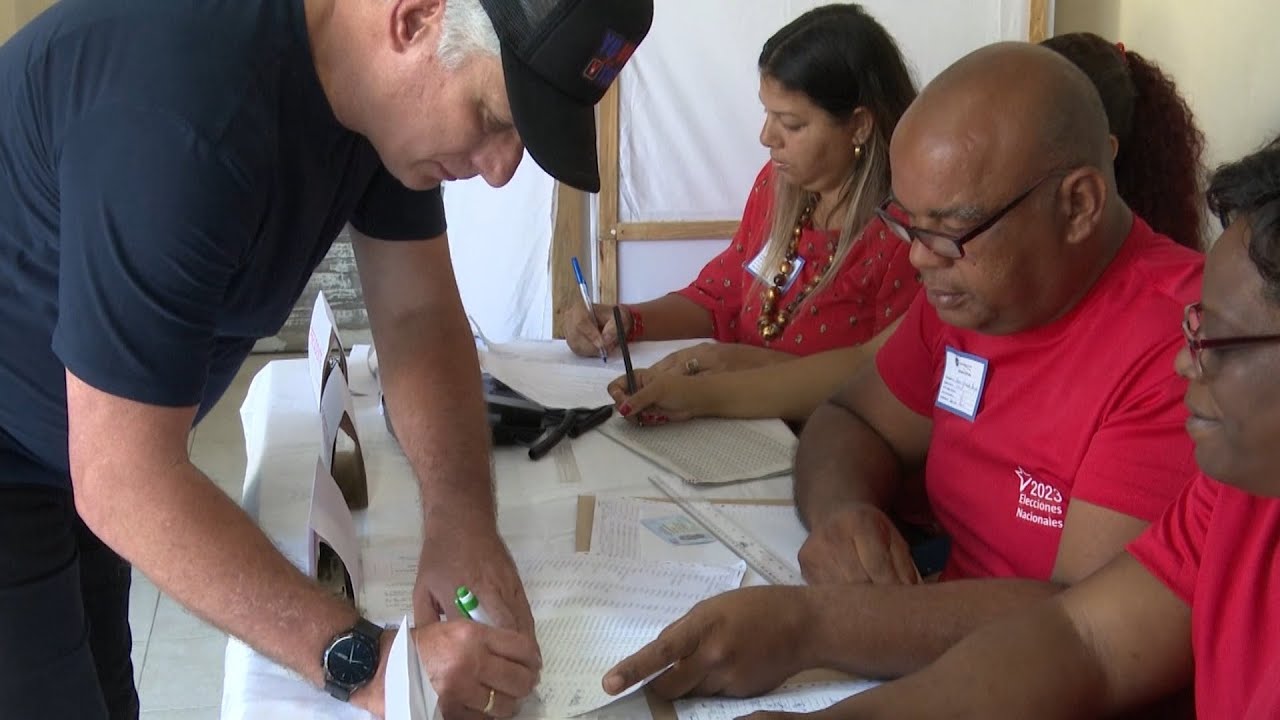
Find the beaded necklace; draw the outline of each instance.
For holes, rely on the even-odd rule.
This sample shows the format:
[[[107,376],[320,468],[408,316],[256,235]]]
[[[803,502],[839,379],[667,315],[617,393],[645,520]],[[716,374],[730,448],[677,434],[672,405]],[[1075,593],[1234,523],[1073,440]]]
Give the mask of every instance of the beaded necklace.
[[[773,277],[771,285],[762,292],[760,317],[757,324],[761,337],[766,341],[774,341],[780,336],[796,310],[804,300],[820,283],[834,263],[834,253],[828,255],[827,265],[810,280],[785,307],[775,313],[775,309],[782,296],[793,271],[798,254],[798,248],[803,229],[809,224],[816,207],[818,196],[814,194],[800,214],[792,233],[787,252],[776,273]]]

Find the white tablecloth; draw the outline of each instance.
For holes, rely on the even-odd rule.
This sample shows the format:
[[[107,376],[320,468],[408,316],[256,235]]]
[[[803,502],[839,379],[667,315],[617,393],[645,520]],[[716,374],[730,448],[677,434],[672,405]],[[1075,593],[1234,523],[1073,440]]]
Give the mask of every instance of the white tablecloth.
[[[307,554],[310,489],[320,445],[320,430],[305,359],[272,361],[254,378],[241,411],[246,441],[247,465],[242,504],[285,555],[297,562]],[[653,496],[657,493],[647,477],[656,467],[594,431],[571,442],[580,477],[564,472],[553,456],[532,463],[522,448],[496,448],[493,459],[499,507],[499,526],[512,551],[574,552],[577,496]],[[226,649],[222,717],[226,720],[313,718],[364,720],[370,716],[332,698],[233,639]],[[374,397],[355,397],[357,424],[369,479],[370,508],[356,514],[357,529],[374,544],[381,538],[420,537],[421,520],[415,479],[408,463],[387,432]],[[711,497],[790,498],[791,477],[778,478],[705,490]],[[607,717],[650,718],[643,695],[637,694],[608,708]],[[585,717],[605,717],[601,712]]]

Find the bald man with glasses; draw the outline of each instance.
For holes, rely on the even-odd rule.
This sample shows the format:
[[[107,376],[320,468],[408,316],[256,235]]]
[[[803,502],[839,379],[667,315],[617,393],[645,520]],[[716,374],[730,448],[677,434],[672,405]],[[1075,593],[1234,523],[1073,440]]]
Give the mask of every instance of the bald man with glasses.
[[[797,453],[795,495],[800,516],[812,533],[799,554],[808,587],[749,588],[706,601],[605,677],[606,689],[620,689],[675,661],[653,684],[662,695],[762,693],[801,669],[824,666],[876,678],[918,670],[982,624],[1058,592],[1105,564],[1164,510],[1194,471],[1181,400],[1185,385],[1172,371],[1183,308],[1198,297],[1203,257],[1152,231],[1118,196],[1112,165],[1114,143],[1100,99],[1085,74],[1054,52],[1027,44],[1001,44],[978,50],[940,74],[903,117],[891,143],[892,191],[880,215],[910,249],[924,289],[880,354],[808,420]],[[924,584],[886,508],[921,481],[939,523],[952,540],[941,582]]]

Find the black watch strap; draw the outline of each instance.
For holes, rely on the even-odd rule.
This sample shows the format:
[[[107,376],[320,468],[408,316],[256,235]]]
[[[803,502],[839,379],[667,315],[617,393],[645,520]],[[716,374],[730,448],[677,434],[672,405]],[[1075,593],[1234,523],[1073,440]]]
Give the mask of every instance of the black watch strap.
[[[363,617],[359,617],[352,631],[353,632],[363,635],[372,641],[375,645],[379,643],[383,632],[383,628]]]
[[[354,627],[336,636],[333,642],[348,635],[358,635],[368,640],[376,649],[380,650],[380,642],[383,628],[365,618],[359,617]],[[326,667],[325,689],[331,696],[343,702],[348,702],[351,694],[365,683],[350,685],[336,681],[328,676],[328,671]],[[372,673],[375,677],[378,669],[376,659]],[[380,651],[375,657],[380,659]]]
[[[326,679],[325,686],[325,690],[334,698],[342,702],[348,702],[351,694],[355,688],[349,688],[330,679]]]

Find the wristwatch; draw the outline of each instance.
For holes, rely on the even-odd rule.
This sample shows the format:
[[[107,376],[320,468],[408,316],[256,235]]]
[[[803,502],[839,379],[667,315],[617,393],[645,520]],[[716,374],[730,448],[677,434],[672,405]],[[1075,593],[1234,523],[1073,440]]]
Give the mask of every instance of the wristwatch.
[[[354,691],[370,681],[376,674],[380,658],[380,639],[383,628],[361,617],[354,627],[336,636],[325,649],[322,659],[322,665],[325,675],[325,688],[334,698],[346,702]]]

